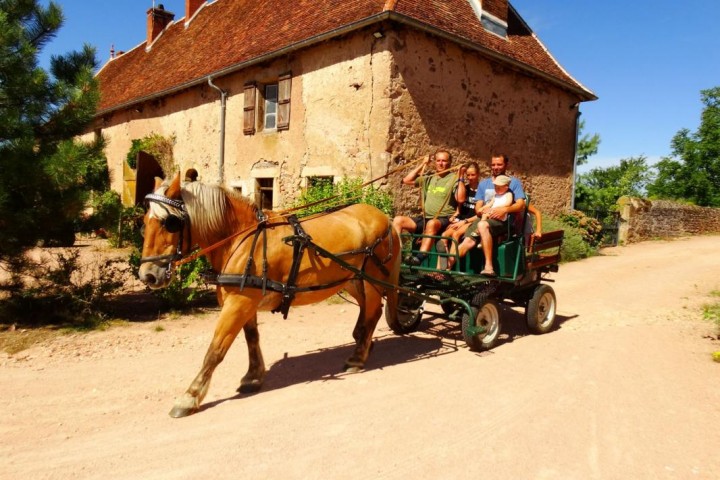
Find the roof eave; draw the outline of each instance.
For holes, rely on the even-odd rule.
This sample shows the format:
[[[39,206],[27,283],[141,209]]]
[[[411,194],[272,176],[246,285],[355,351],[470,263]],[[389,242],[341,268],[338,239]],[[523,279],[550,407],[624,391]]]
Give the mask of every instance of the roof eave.
[[[263,62],[288,54],[351,32],[387,20],[390,16],[390,12],[383,12],[358,21],[300,41],[278,50],[238,63],[176,86],[125,102],[96,112],[96,117],[101,116],[145,102],[176,93],[183,90],[205,83],[209,79],[221,77]]]
[[[493,50],[478,44],[472,41],[437,28],[409,17],[395,13],[390,16],[394,20],[434,35],[447,39],[464,47],[478,52],[501,62],[509,64],[517,68],[542,78],[552,83],[570,91],[578,95],[582,101],[593,101],[599,99],[594,93],[577,82],[577,85],[562,80],[556,77],[523,62],[513,59]]]
[[[125,102],[96,112],[95,118],[139,104],[182,91],[205,83],[209,79],[221,77],[263,62],[279,57],[363,28],[388,20],[392,20],[445,39],[504,63],[508,64],[544,79],[576,94],[583,101],[592,101],[598,98],[594,93],[583,87],[566,82],[527,64],[514,59],[464,38],[453,34],[393,11],[385,11],[327,32],[311,37],[278,50],[244,61],[173,87]]]

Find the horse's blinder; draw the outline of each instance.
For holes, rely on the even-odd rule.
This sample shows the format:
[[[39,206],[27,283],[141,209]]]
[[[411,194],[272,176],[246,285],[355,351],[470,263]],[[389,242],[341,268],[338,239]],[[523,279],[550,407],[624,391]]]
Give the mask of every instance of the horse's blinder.
[[[168,261],[167,275],[171,276],[171,270],[172,262],[182,258],[183,234],[185,229],[186,223],[189,223],[189,218],[185,209],[183,200],[174,200],[161,195],[150,193],[144,198],[149,202],[154,202],[170,206],[180,210],[182,212],[181,216],[168,213],[167,217],[161,220],[161,225],[169,234],[180,233],[177,248],[174,254],[143,257],[140,259],[140,263],[160,261]]]

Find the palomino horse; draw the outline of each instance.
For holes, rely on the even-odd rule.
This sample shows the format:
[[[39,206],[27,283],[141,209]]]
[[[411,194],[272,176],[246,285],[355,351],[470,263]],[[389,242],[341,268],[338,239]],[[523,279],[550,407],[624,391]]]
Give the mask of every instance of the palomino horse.
[[[360,311],[353,333],[356,344],[353,354],[345,363],[345,371],[358,371],[363,368],[370,350],[374,331],[381,314],[383,296],[387,297],[388,307],[395,312],[398,291],[391,287],[397,285],[400,266],[400,241],[387,216],[373,206],[358,204],[298,222],[273,213],[260,211],[246,199],[225,189],[196,182],[181,184],[178,174],[171,182],[157,183],[155,193],[147,196],[149,207],[144,219],[144,240],[139,278],[153,289],[165,287],[171,279],[173,263],[188,252],[195,242],[201,249],[210,248],[205,254],[218,276],[217,298],[222,309],[201,369],[182,397],[176,400],[171,417],[183,417],[196,412],[206,394],[213,371],[223,359],[240,330],[244,330],[249,352],[249,367],[238,388],[239,392],[253,392],[261,388],[265,374],[265,367],[259,343],[257,310],[282,311],[286,316],[289,306],[311,304],[327,298],[344,289],[357,300]]]

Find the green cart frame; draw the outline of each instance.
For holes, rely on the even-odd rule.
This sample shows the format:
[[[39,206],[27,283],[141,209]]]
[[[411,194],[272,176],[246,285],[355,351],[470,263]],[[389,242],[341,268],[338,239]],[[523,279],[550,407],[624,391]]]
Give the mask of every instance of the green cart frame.
[[[453,269],[449,271],[437,269],[438,265],[444,266],[450,254],[437,249],[439,239],[444,237],[421,235],[402,235],[410,249],[405,254],[415,254],[420,239],[430,237],[434,239],[432,250],[419,266],[402,265],[399,284],[398,308],[393,313],[386,305],[385,314],[388,325],[396,334],[407,334],[418,329],[426,303],[439,304],[446,318],[461,322],[463,338],[472,350],[481,351],[490,349],[497,343],[501,329],[500,303],[509,303],[525,308],[525,315],[528,327],[534,333],[546,333],[554,327],[556,312],[556,295],[546,274],[557,272],[564,232],[560,230],[544,233],[541,238],[526,245],[524,234],[515,234],[508,226],[508,233],[494,242],[493,260],[496,278],[480,275],[484,262],[482,250],[474,247],[464,258],[456,257]],[[443,272],[440,280],[432,272]],[[456,242],[446,237],[447,242]],[[527,213],[523,220],[528,222]]]

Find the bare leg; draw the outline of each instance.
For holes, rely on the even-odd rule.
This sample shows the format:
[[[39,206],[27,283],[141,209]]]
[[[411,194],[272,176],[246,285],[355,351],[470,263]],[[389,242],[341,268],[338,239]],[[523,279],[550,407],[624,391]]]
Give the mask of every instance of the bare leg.
[[[470,250],[476,245],[476,241],[471,238],[465,237],[459,245],[458,248],[458,257],[463,258],[467,253]],[[452,269],[454,265],[455,261],[455,257],[451,256],[448,260],[448,269]]]
[[[492,261],[493,241],[488,221],[481,221],[478,228],[480,234],[483,253],[485,258],[485,264],[484,271],[490,272],[494,272],[493,262]]]
[[[427,221],[424,232],[425,235],[438,235],[441,228],[441,224],[440,221],[436,219],[431,220]],[[434,241],[434,238],[424,237],[421,242],[420,251],[423,252],[429,252]]]

